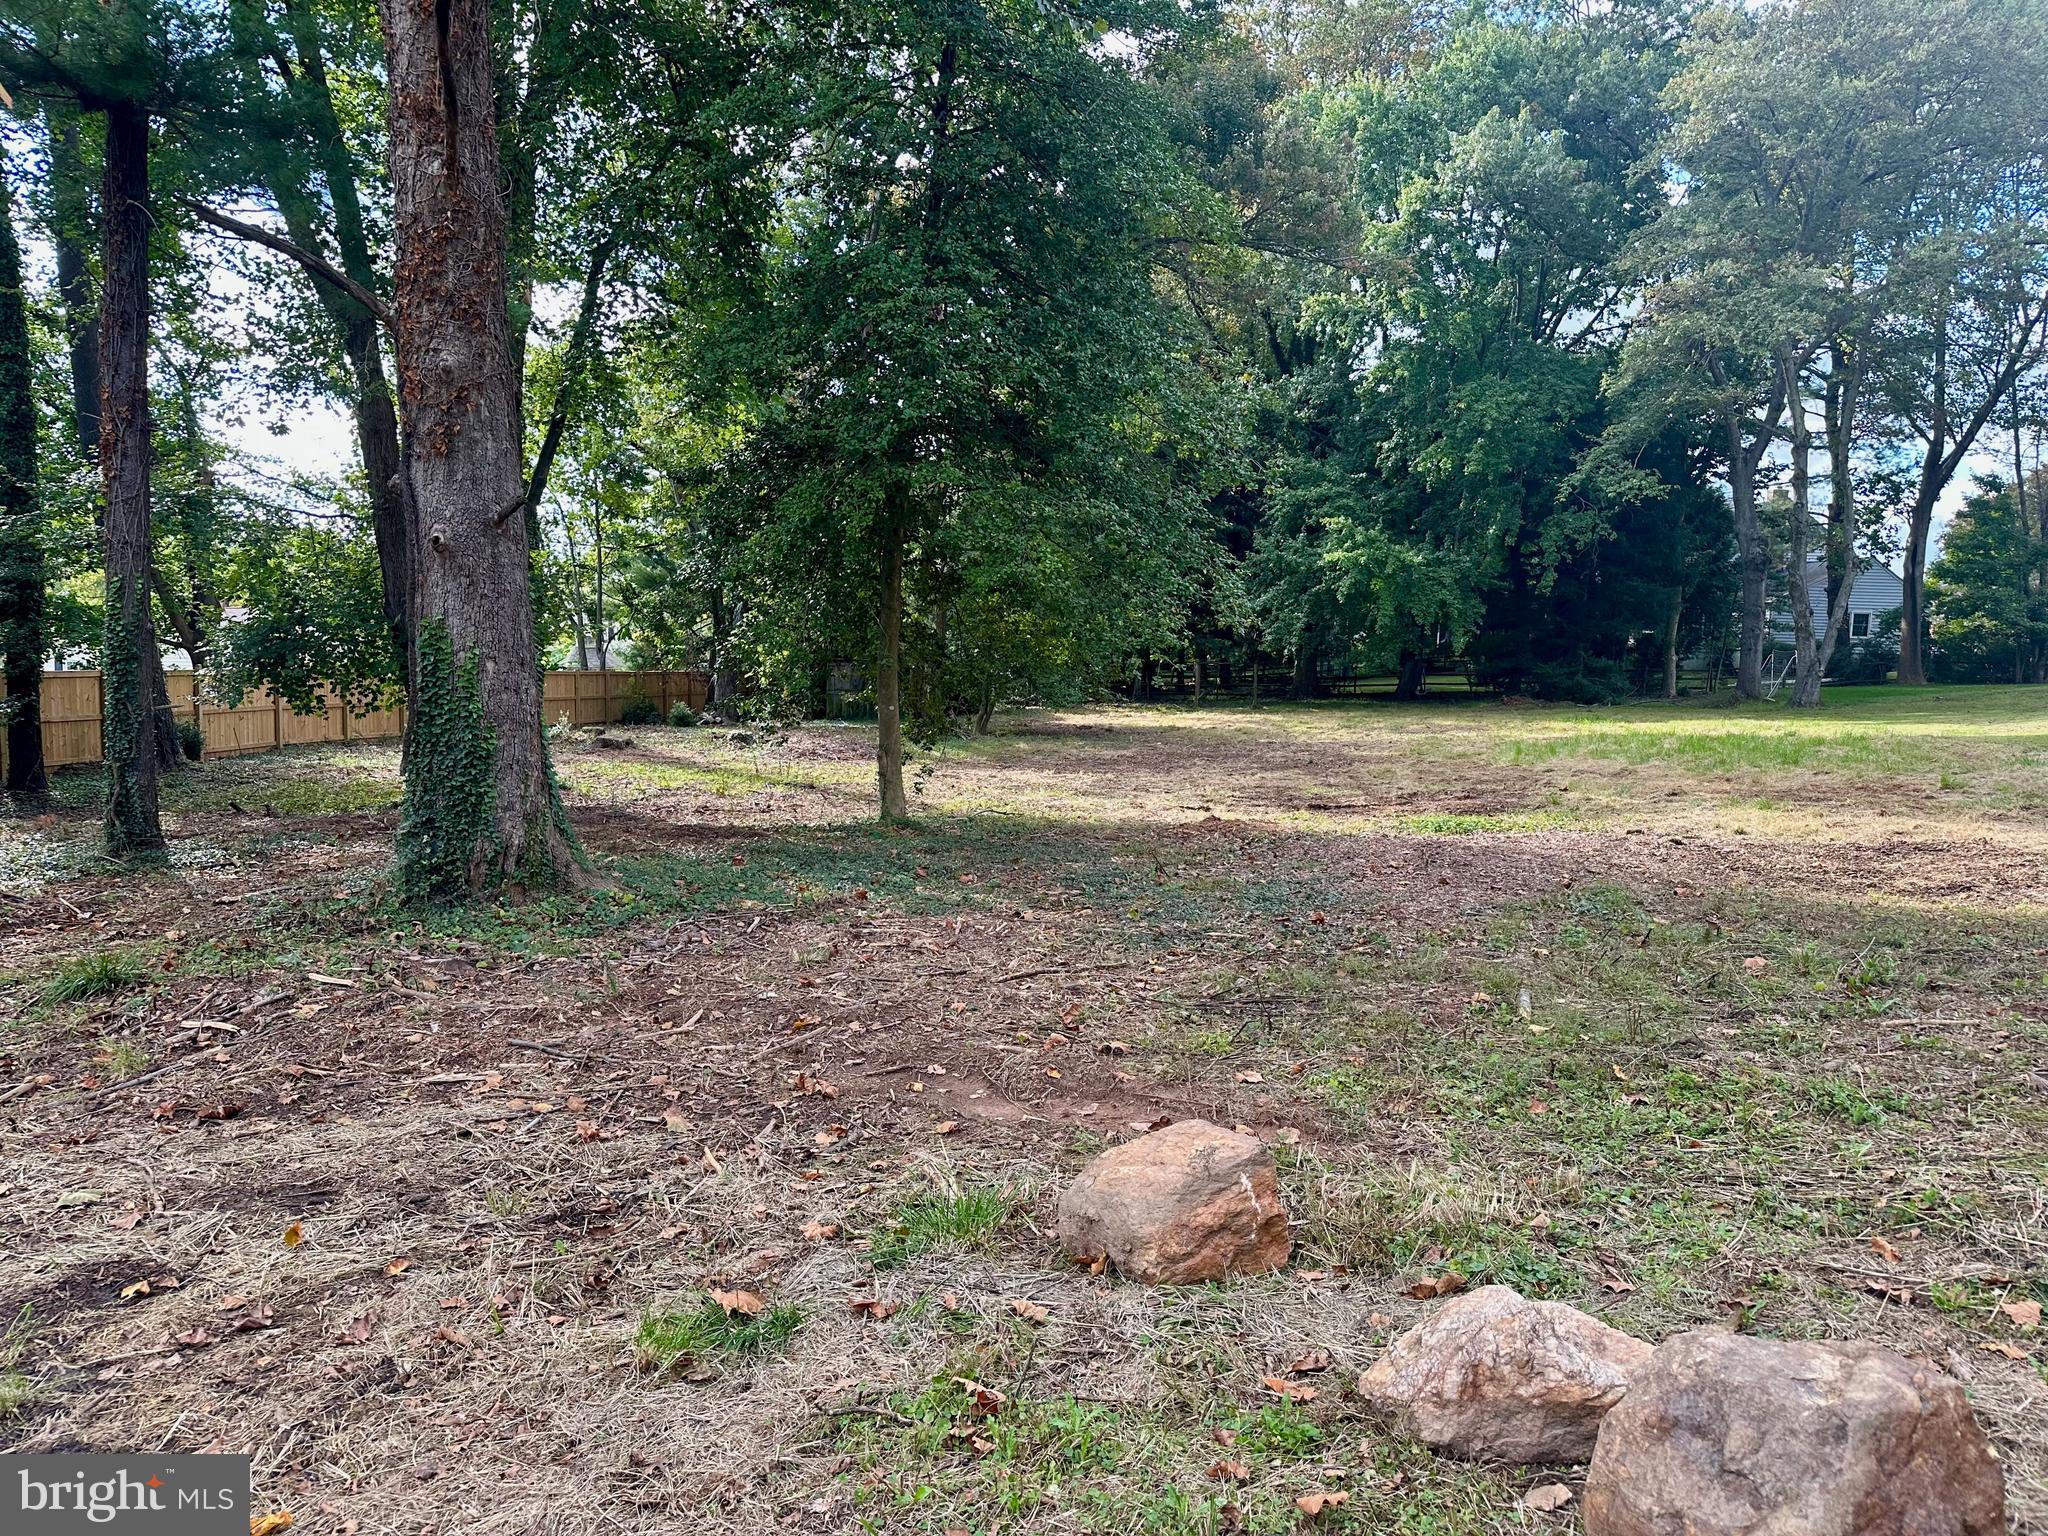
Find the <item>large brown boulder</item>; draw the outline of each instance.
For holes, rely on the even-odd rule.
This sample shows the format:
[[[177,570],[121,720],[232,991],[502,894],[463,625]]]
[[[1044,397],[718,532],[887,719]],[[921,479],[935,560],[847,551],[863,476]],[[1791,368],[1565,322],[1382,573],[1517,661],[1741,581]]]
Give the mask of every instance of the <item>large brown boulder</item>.
[[[1097,1263],[1106,1257],[1126,1276],[1151,1284],[1201,1283],[1239,1274],[1271,1271],[1285,1264],[1291,1248],[1288,1213],[1278,1187],[1272,1155],[1257,1139],[1198,1120],[1178,1122],[1106,1151],[1090,1162],[1060,1195],[1057,1232],[1065,1252],[1082,1262]]]
[[[1623,1397],[1632,1376],[1651,1359],[1651,1347],[1565,1304],[1525,1299],[1509,1287],[1494,1284],[1458,1297],[1395,1340],[1358,1383],[1361,1395],[1418,1439],[1439,1450],[1470,1459],[1522,1463],[1574,1462],[1590,1457],[1603,1417]]]
[[[2005,1531],[2002,1471],[1956,1380],[1872,1343],[1772,1342],[1715,1329],[1679,1335],[1660,1346],[1601,1428],[1582,1503],[1587,1536],[1988,1536]]]

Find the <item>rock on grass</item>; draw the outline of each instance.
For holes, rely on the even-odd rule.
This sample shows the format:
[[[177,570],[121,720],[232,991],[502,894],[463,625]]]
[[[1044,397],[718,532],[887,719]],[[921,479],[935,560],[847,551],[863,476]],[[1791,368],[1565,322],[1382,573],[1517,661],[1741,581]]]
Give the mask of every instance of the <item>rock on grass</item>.
[[[1288,1213],[1279,1190],[1272,1155],[1257,1139],[1200,1120],[1181,1121],[1099,1154],[1064,1190],[1058,1203],[1058,1233],[1065,1252],[1084,1263],[1108,1260],[1125,1276],[1150,1284],[1198,1283],[1277,1269],[1286,1263],[1291,1247]]]
[[[1775,1342],[1711,1329],[1682,1334],[1660,1346],[1602,1427],[1583,1497],[1587,1536],[1749,1536],[2001,1536],[2005,1529],[2002,1470],[1955,1379],[1873,1343]]]
[[[1526,1300],[1509,1287],[1493,1284],[1444,1304],[1432,1317],[1398,1337],[1358,1383],[1361,1395],[1426,1445],[1468,1459],[1525,1463],[1575,1462],[1591,1456],[1602,1421],[1652,1355],[1651,1347],[1563,1303]]]

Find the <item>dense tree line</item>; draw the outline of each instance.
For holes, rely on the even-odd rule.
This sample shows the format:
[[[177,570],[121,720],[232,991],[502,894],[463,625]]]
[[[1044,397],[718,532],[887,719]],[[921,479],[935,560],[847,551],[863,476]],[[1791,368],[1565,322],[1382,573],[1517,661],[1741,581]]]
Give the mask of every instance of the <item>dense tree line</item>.
[[[1442,5],[1426,0],[904,0],[444,0],[21,0],[0,23],[0,84],[12,93],[0,258],[0,616],[13,740],[32,736],[34,662],[57,644],[93,645],[107,678],[107,847],[128,858],[160,850],[154,780],[173,764],[158,642],[177,643],[226,690],[266,683],[296,701],[410,699],[400,884],[419,898],[580,876],[547,761],[536,676],[544,661],[706,665],[720,711],[821,712],[849,690],[877,714],[880,812],[906,815],[905,746],[987,723],[1001,702],[1154,688],[1162,671],[1312,694],[1331,672],[1391,673],[1409,694],[1446,663],[1507,691],[1593,701],[1678,689],[1681,657],[1727,657],[1738,694],[1760,698],[1783,670],[1792,704],[1895,643],[1897,673],[2038,678],[2048,659],[2040,447],[2048,324],[2048,22],[2042,0],[1786,0],[1776,4]],[[358,471],[331,486],[263,476],[208,436],[225,414],[323,400],[346,409]],[[1907,593],[1896,627],[1844,660],[1850,590],[1862,561],[1897,557]],[[1929,562],[1936,512],[1973,487],[1940,562]],[[1802,599],[1810,560],[1826,573],[1820,622]],[[32,754],[15,751],[19,795],[40,792]]]

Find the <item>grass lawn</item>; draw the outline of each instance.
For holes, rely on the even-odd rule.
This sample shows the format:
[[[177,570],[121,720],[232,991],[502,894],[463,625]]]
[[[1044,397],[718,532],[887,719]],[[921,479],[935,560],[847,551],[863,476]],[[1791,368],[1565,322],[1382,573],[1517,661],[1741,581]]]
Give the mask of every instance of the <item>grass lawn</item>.
[[[362,743],[205,764],[166,787],[173,868],[125,879],[94,857],[93,779],[66,775],[53,813],[0,829],[0,1446],[250,1451],[263,1497],[313,1532],[600,1530],[1183,1533],[1294,1531],[1300,1494],[1347,1491],[1322,1528],[1440,1535],[1576,1527],[1575,1507],[1535,1514],[1521,1494],[1579,1470],[1466,1467],[1424,1454],[1363,1411],[1352,1384],[1389,1337],[1427,1312],[1407,1289],[1446,1272],[1572,1301],[1652,1340],[1706,1323],[1786,1337],[1875,1337],[1958,1375],[2004,1456],[2015,1530],[2048,1533],[2048,1342],[2000,1310],[2048,1289],[2048,689],[1837,689],[1814,715],[1689,703],[1591,711],[1481,701],[1027,712],[917,763],[914,827],[870,827],[870,730],[631,731],[627,750],[557,746],[569,810],[607,877],[595,892],[426,917],[392,907],[385,878],[398,801],[396,751]],[[1095,1150],[1161,1118],[1195,1115],[1252,1128],[1274,1145],[1297,1226],[1289,1270],[1221,1287],[1151,1292],[1063,1264],[1050,1237],[1053,1191]]]

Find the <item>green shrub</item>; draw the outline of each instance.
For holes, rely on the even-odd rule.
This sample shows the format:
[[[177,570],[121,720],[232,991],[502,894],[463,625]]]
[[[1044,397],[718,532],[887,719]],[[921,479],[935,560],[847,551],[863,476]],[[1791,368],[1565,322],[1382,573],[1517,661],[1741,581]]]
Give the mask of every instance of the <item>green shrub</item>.
[[[204,731],[196,720],[183,719],[178,722],[177,732],[182,752],[187,759],[196,762],[202,758],[205,745]]]
[[[643,694],[636,694],[626,700],[621,709],[619,723],[628,726],[653,726],[661,723],[661,714],[657,705]]]
[[[699,716],[686,701],[677,701],[671,708],[668,715],[668,724],[673,727],[683,728],[694,727],[699,724]]]

